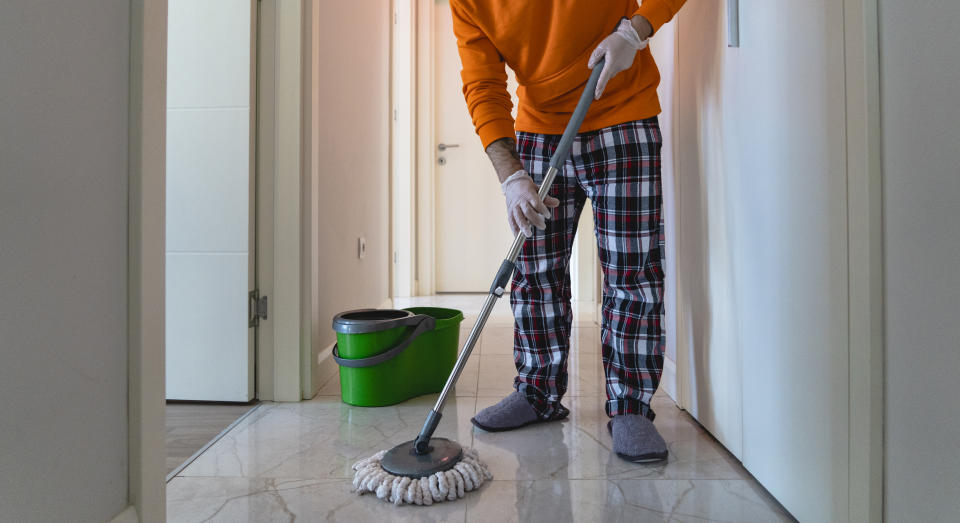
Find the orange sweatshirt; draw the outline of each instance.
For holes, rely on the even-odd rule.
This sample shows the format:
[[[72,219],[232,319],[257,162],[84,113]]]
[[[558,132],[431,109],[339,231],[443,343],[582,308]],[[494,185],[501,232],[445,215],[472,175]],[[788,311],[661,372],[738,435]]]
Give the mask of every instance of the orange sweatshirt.
[[[655,31],[674,16],[685,0],[644,0],[638,8],[637,0],[449,0],[462,64],[463,93],[477,132],[485,148],[499,138],[514,137],[514,130],[561,135],[590,73],[587,63],[592,50],[615,29],[621,18],[640,14],[648,20]],[[601,98],[593,103],[581,129],[587,131],[654,116],[661,112],[656,90],[660,76],[650,51],[646,48],[639,52],[632,67],[614,76],[609,82]],[[505,64],[514,71],[519,85],[518,92],[519,103],[516,123],[511,116],[512,103],[506,87]]]

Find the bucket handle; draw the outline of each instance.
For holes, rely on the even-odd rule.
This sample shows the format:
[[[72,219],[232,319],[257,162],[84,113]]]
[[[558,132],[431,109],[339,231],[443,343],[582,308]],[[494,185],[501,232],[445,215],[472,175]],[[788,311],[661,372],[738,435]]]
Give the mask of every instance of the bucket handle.
[[[338,349],[338,344],[335,344],[332,350],[332,354],[333,358],[337,364],[344,367],[357,368],[373,366],[389,360],[397,356],[405,350],[417,337],[426,332],[434,329],[436,320],[432,317],[427,315],[417,315],[409,319],[419,318],[415,328],[406,339],[397,345],[384,352],[366,358],[350,359],[340,357]]]

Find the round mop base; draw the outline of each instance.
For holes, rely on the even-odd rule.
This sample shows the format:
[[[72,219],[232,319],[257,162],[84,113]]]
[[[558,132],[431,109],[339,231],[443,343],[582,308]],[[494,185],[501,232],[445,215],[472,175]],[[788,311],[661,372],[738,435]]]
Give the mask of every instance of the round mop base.
[[[426,477],[452,468],[463,458],[463,448],[457,443],[445,438],[432,438],[427,453],[422,455],[417,454],[414,447],[415,440],[405,442],[388,451],[382,458],[381,467],[387,472],[394,475],[415,478]]]
[[[426,505],[463,498],[467,492],[476,490],[493,477],[486,465],[480,461],[476,449],[462,449],[456,443],[436,437],[430,441],[435,449],[424,456],[417,456],[412,450],[414,442],[408,442],[390,450],[402,462],[399,466],[395,459],[392,471],[387,471],[382,462],[389,451],[382,451],[353,465],[354,474],[353,485],[355,492],[360,495],[368,493],[375,494],[378,499],[399,505],[403,504]]]

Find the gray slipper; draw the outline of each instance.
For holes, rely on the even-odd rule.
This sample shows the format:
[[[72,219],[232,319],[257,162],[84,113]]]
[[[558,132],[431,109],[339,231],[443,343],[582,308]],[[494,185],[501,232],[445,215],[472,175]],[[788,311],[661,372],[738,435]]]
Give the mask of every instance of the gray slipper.
[[[618,457],[631,462],[640,463],[648,463],[662,461],[667,458],[668,450],[665,442],[651,421],[643,415],[627,414],[614,416],[608,423],[608,428],[613,438],[614,451]]]
[[[542,419],[530,404],[523,393],[515,391],[498,403],[484,409],[475,415],[471,420],[475,426],[489,432],[497,432],[511,430],[535,423],[559,420],[567,417],[570,411],[563,406],[559,406],[555,415],[548,419]]]

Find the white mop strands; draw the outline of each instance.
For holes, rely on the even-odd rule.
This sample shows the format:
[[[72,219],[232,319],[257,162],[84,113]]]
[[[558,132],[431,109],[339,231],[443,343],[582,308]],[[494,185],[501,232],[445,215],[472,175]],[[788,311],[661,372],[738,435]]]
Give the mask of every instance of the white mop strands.
[[[371,457],[358,462],[352,467],[355,472],[353,487],[358,494],[375,493],[377,498],[399,505],[405,504],[428,505],[444,501],[451,501],[464,497],[465,493],[477,489],[486,481],[493,477],[486,465],[479,460],[477,452],[473,449],[464,449],[462,460],[451,469],[421,478],[414,478],[392,475],[381,467],[381,460],[387,451],[381,451]]]

